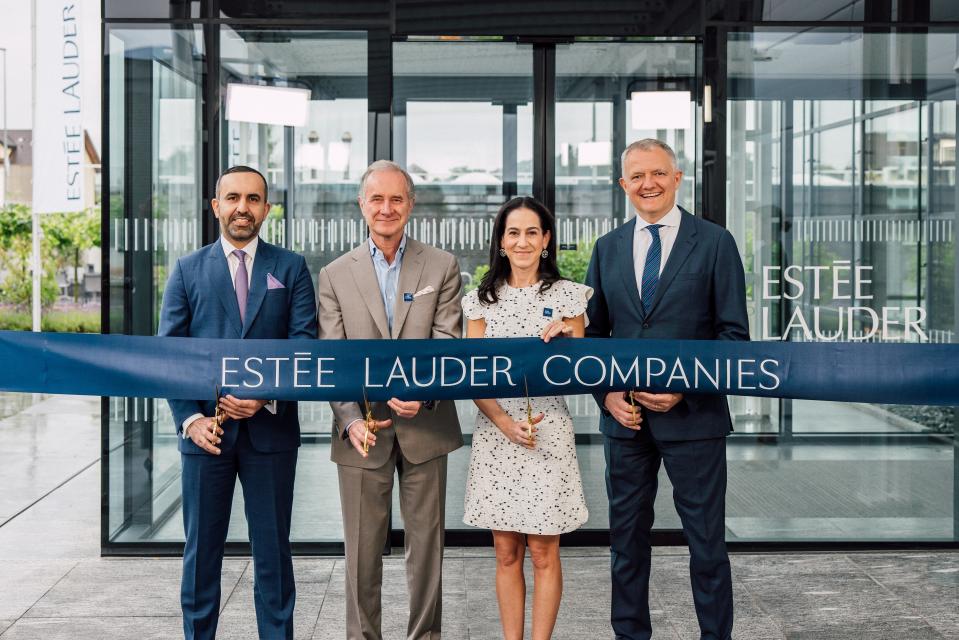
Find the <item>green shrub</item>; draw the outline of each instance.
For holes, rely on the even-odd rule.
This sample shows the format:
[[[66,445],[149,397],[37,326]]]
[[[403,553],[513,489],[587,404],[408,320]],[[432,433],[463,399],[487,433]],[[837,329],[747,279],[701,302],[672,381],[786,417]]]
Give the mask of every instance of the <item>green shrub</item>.
[[[41,317],[41,329],[46,332],[83,333],[99,333],[101,329],[100,316],[100,310],[94,309],[92,310],[53,311],[46,311]],[[13,330],[28,331],[32,329],[32,317],[30,312],[4,309],[0,311],[0,330]]]
[[[30,314],[26,312],[20,312],[4,310],[0,314],[0,330],[30,330],[32,327],[32,322]]]
[[[595,240],[594,238],[585,242],[578,243],[575,250],[563,250],[559,251],[558,260],[558,264],[561,275],[566,278],[575,282],[584,283]]]
[[[472,275],[472,281],[465,288],[465,292],[467,293],[475,289],[477,289],[483,278],[489,270],[489,264],[482,264],[477,266]]]
[[[41,326],[43,331],[81,333],[97,333],[101,332],[100,310],[53,311],[49,312],[41,318]]]

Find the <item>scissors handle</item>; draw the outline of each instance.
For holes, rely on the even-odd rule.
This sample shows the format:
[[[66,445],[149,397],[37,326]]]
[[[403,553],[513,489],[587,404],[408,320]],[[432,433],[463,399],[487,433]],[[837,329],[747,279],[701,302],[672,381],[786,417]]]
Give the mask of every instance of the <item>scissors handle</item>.
[[[217,427],[222,426],[225,416],[219,404],[220,392],[220,388],[218,384],[215,384],[214,393],[214,422]]]
[[[364,402],[366,411],[365,418],[365,424],[366,430],[364,434],[363,447],[364,454],[369,452],[369,435],[376,432],[376,428],[371,405],[369,403],[366,399],[365,390],[364,388]]]

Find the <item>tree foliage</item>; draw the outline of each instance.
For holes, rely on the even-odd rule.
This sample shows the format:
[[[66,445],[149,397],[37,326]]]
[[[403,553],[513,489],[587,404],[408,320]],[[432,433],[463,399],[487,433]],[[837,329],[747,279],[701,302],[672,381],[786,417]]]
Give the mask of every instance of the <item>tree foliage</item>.
[[[44,236],[50,247],[51,255],[56,271],[66,271],[73,281],[74,302],[78,302],[80,286],[79,282],[82,252],[88,249],[100,246],[100,221],[90,210],[80,212],[60,213],[45,215],[41,220]]]
[[[71,265],[77,271],[83,251],[100,245],[100,222],[95,212],[89,211],[74,213],[44,214],[41,218],[41,264],[43,273],[41,279],[41,304],[48,307],[56,300],[59,290],[55,275],[60,271],[68,271]],[[0,302],[28,308],[32,298],[32,211],[25,205],[13,204],[0,210]]]

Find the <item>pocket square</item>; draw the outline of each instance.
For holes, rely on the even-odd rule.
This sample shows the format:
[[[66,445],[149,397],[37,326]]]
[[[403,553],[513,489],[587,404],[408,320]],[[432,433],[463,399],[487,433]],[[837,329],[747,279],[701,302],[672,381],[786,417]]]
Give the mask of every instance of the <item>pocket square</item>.
[[[278,289],[282,289],[287,288],[279,280],[275,278],[272,274],[268,273],[267,276],[267,289],[270,290]]]
[[[432,286],[428,286],[423,289],[419,291],[414,294],[413,295],[414,298],[434,292],[434,288]]]

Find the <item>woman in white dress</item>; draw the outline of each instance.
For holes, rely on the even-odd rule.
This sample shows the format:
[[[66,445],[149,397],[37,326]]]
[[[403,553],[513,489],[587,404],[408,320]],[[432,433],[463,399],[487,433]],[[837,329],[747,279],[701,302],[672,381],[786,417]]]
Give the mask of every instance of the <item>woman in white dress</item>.
[[[505,640],[523,639],[526,587],[523,565],[527,547],[533,564],[532,638],[538,640],[551,638],[562,594],[562,574],[559,551],[559,535],[580,527],[588,518],[576,454],[572,421],[563,396],[531,398],[534,427],[528,426],[526,398],[474,400],[479,410],[474,431],[466,492],[464,523],[492,530],[496,556],[496,590]],[[592,292],[591,288],[561,278],[556,261],[555,219],[549,210],[533,197],[517,197],[504,204],[494,221],[489,270],[478,288],[462,298],[469,338],[539,336],[545,341],[561,336],[580,337],[584,336],[586,303]]]

